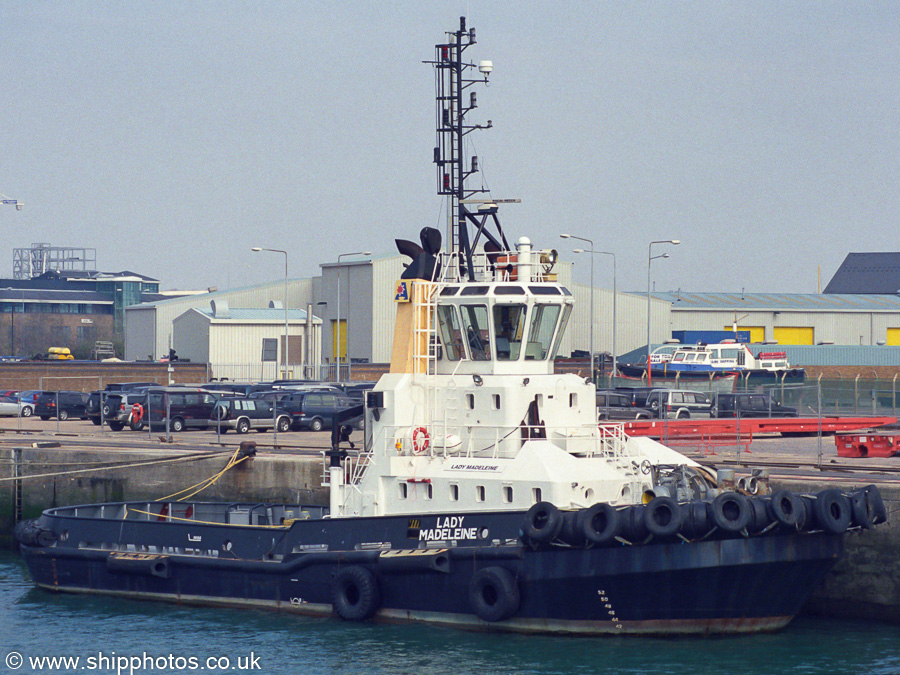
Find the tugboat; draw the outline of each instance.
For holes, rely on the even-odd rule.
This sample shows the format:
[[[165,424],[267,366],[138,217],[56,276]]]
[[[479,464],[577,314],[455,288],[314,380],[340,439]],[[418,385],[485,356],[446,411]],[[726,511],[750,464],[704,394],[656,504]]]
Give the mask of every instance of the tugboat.
[[[351,428],[336,424],[324,467],[329,506],[175,501],[112,503],[49,509],[16,531],[35,585],[50,591],[105,594],[144,599],[263,608],[340,617],[345,621],[415,621],[485,630],[587,634],[713,634],[774,630],[787,623],[842,552],[844,533],[850,528],[868,528],[887,517],[876,487],[847,494],[831,489],[806,498],[784,491],[764,496],[763,481],[752,476],[739,492],[716,485],[716,476],[692,460],[648,438],[628,438],[619,427],[598,428],[593,384],[572,374],[555,375],[553,362],[573,307],[573,296],[554,276],[555,251],[537,249],[523,236],[510,248],[498,218],[499,200],[477,199],[465,180],[477,170],[476,159],[464,165],[463,136],[484,126],[466,124],[476,96],[463,100],[464,90],[488,79],[491,62],[469,63],[462,57],[476,38],[463,19],[436,50],[438,142],[434,152],[439,191],[455,205],[446,251],[439,230],[423,228],[419,243],[401,240],[396,245],[412,260],[396,285],[397,318],[390,371],[346,419],[365,412],[364,444],[358,450],[350,441]]]

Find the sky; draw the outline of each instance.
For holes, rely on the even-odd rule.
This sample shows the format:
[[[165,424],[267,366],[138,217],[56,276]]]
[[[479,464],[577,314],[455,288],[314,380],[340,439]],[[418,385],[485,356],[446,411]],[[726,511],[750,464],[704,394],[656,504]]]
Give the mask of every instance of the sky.
[[[471,61],[491,60],[495,69],[469,120],[494,126],[468,135],[469,153],[478,155],[484,183],[493,197],[523,200],[500,211],[510,241],[524,235],[576,262],[576,281],[589,282],[589,258],[557,235],[567,233],[591,239],[595,250],[615,253],[618,290],[646,291],[649,241],[679,239],[680,246],[655,246],[652,281],[656,290],[814,293],[825,286],[848,252],[900,251],[895,241],[900,196],[900,2],[855,2],[683,2],[334,0],[317,2],[0,0],[0,126],[0,192],[25,203],[23,211],[0,205],[0,277],[12,276],[13,249],[38,243],[96,249],[99,270],[130,270],[159,279],[163,289],[231,288],[283,278],[283,255],[251,252],[253,246],[287,250],[291,278],[312,277],[340,254],[370,250],[376,256],[394,254],[394,237],[416,240],[422,226],[444,227],[444,205],[435,192],[434,74],[425,62],[465,14],[479,42],[465,53]],[[610,257],[595,257],[597,287],[612,287]]]

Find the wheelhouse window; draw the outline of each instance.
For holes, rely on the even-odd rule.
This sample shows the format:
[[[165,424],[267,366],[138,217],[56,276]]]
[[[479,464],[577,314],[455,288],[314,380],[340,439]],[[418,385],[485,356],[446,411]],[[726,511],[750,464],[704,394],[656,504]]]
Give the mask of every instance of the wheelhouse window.
[[[497,304],[493,306],[496,355],[497,360],[515,360],[519,358],[523,336],[525,331],[526,305],[522,304]]]
[[[549,356],[551,343],[560,313],[561,305],[553,304],[536,304],[533,309],[527,343],[525,349],[525,360],[544,360]]]
[[[555,359],[558,353],[567,325],[573,306],[569,304],[564,307],[562,319],[561,319],[552,350],[550,355],[550,359]]]
[[[472,360],[491,360],[491,351],[489,331],[489,317],[486,305],[479,304],[477,305],[462,305],[460,308],[462,316],[462,323]]]
[[[441,342],[443,346],[443,354],[446,359],[452,361],[459,361],[463,354],[462,337],[459,321],[455,307],[451,305],[439,305],[437,309],[438,328]]]

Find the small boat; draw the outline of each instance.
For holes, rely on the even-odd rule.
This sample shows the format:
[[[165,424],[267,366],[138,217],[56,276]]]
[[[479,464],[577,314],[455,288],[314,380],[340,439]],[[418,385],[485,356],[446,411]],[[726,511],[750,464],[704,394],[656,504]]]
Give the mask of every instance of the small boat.
[[[650,381],[707,380],[723,377],[739,378],[745,380],[799,383],[805,380],[805,369],[789,366],[786,351],[770,351],[754,354],[747,345],[732,340],[714,344],[683,345],[675,347],[665,345],[650,354]],[[646,357],[642,363],[620,364],[619,369],[625,377],[647,378]]]
[[[101,594],[184,603],[263,608],[361,621],[423,622],[481,630],[579,634],[714,634],[774,630],[787,624],[842,553],[845,531],[868,529],[886,518],[883,501],[874,486],[847,495],[833,488],[805,498],[782,490],[769,495],[764,474],[743,477],[738,485],[650,438],[625,436],[622,425],[598,428],[594,385],[579,376],[555,373],[554,362],[575,301],[553,274],[556,251],[536,248],[524,235],[511,247],[497,216],[499,200],[476,201],[465,180],[476,167],[462,153],[463,134],[486,127],[467,123],[475,98],[463,100],[463,90],[488,79],[490,62],[468,63],[463,54],[476,40],[463,19],[436,49],[438,144],[434,151],[439,193],[451,198],[455,215],[446,251],[439,230],[423,228],[419,242],[396,240],[411,262],[394,287],[397,317],[390,368],[358,406],[337,414],[323,468],[329,504],[227,503],[182,499],[56,507],[16,528],[21,551],[36,585],[48,591]],[[352,428],[341,422],[365,414],[362,444],[351,442]],[[223,469],[252,459],[248,448]]]

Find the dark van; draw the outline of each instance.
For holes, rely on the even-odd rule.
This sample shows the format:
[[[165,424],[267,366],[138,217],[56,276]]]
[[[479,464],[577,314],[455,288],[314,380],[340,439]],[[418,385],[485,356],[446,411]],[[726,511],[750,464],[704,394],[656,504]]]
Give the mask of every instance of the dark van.
[[[86,406],[89,394],[73,391],[42,391],[35,398],[34,414],[46,421],[53,417],[63,421],[72,417],[76,418],[87,419]]]
[[[353,406],[360,405],[361,401],[349,397],[343,394],[325,390],[309,390],[307,391],[294,391],[278,400],[278,405],[286,414],[290,415],[292,422],[292,429],[306,429],[317,431],[331,427],[334,415],[340,411]],[[364,424],[363,415],[348,420],[348,424],[358,429],[362,429]]]
[[[144,413],[152,428],[159,427],[165,428],[167,409],[169,413],[169,430],[175,432],[191,429],[208,429],[212,424],[211,419],[218,397],[212,393],[202,389],[167,387],[165,388],[152,388],[147,390],[148,401]]]
[[[794,417],[798,416],[797,408],[784,406],[768,393],[725,393],[717,392],[712,398],[712,416],[720,418],[747,417]]]

